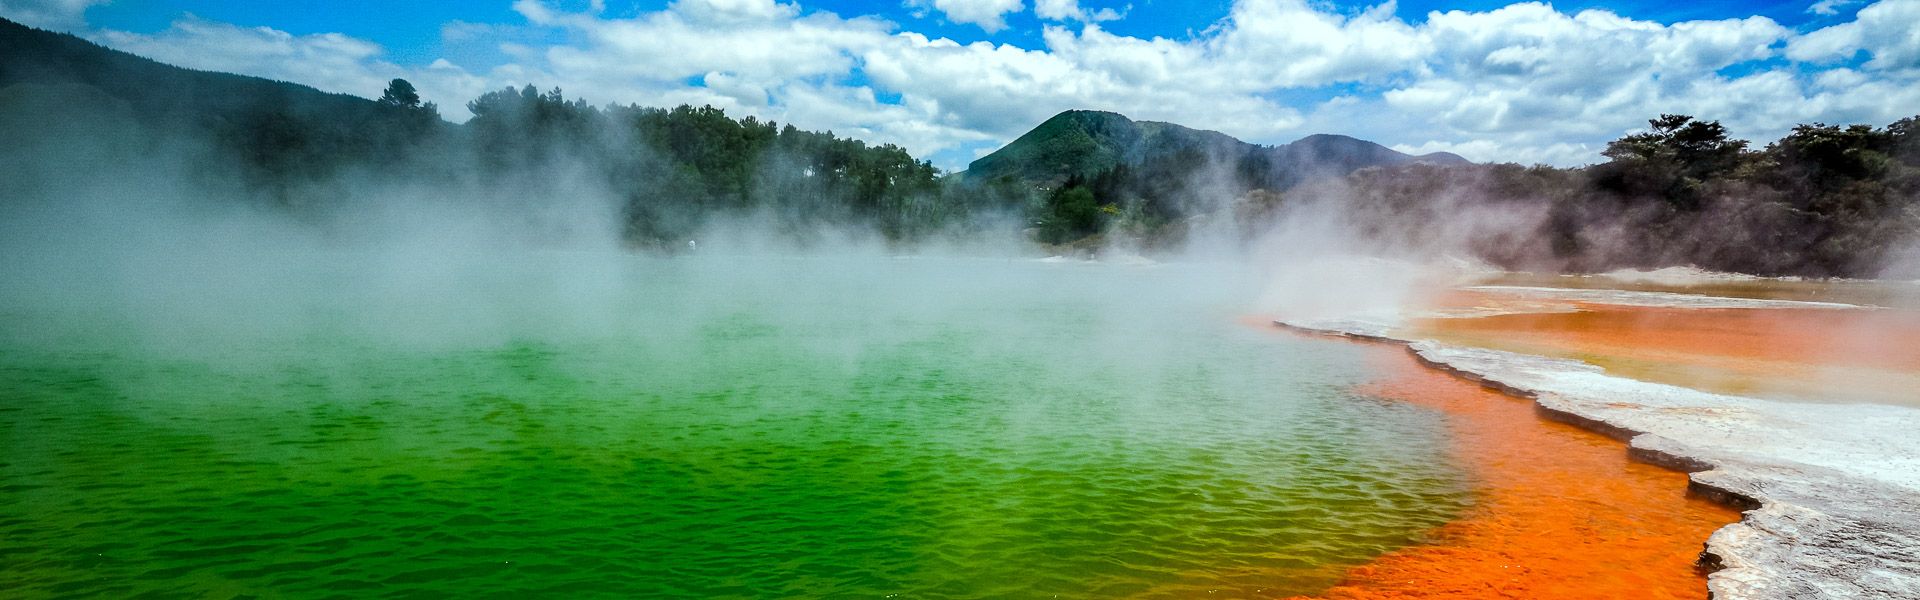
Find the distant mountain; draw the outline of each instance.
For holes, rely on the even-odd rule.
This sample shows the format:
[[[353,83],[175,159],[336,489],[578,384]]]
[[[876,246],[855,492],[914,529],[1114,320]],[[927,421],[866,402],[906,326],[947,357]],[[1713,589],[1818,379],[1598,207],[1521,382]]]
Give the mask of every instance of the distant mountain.
[[[77,85],[93,88],[105,95],[127,103],[136,114],[146,118],[201,119],[241,119],[258,114],[275,113],[296,118],[361,121],[379,118],[377,102],[351,95],[327,93],[306,86],[255,77],[193,70],[170,65],[104,47],[68,34],[40,30],[0,18],[0,88],[23,84],[44,86]]]
[[[88,129],[84,135],[100,145],[128,145],[142,139],[192,140],[190,147],[220,151],[234,166],[218,175],[232,175],[250,184],[282,188],[321,177],[345,165],[390,162],[420,140],[449,127],[429,106],[423,110],[391,106],[356,96],[324,92],[310,87],[255,77],[182,68],[110,49],[69,34],[44,31],[0,18],[0,111],[14,111],[16,120],[5,137],[11,142],[75,135],[74,126]]]
[[[1270,151],[1278,161],[1307,171],[1331,171],[1343,174],[1366,167],[1418,163],[1441,165],[1470,164],[1468,160],[1452,153],[1438,152],[1419,155],[1411,155],[1399,152],[1377,143],[1347,136],[1331,134],[1315,134],[1282,146],[1273,147]]]
[[[0,212],[18,201],[69,201],[75,186],[96,179],[115,182],[135,173],[193,189],[192,197],[257,203],[313,216],[378,204],[465,198],[515,219],[545,203],[603,201],[620,209],[619,234],[636,247],[679,248],[710,219],[750,214],[778,214],[789,224],[871,227],[894,241],[949,227],[963,227],[977,203],[942,189],[936,168],[893,145],[877,145],[750,117],[735,118],[714,107],[595,106],[529,85],[486,92],[466,104],[474,118],[459,124],[448,123],[405,81],[393,80],[379,101],[255,77],[183,69],[101,46],[72,35],[39,30],[0,18]],[[795,225],[786,230],[801,239],[813,229]]]
[[[1122,165],[1143,172],[1170,171],[1163,164],[1224,166],[1254,180],[1247,182],[1257,187],[1284,188],[1317,175],[1342,175],[1366,167],[1412,163],[1467,164],[1464,158],[1448,153],[1408,155],[1375,143],[1341,135],[1316,134],[1281,146],[1257,146],[1215,131],[1198,130],[1170,123],[1133,120],[1112,112],[1074,110],[1059,113],[1000,149],[971,163],[965,175],[972,180],[1016,179],[1046,185],[1056,184],[1072,177],[1092,178]]]

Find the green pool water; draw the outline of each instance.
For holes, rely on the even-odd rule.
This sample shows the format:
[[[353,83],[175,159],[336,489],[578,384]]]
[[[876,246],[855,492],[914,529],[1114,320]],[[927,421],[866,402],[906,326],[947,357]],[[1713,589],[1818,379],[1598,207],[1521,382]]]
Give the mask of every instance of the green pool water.
[[[1145,268],[962,259],[639,258],[556,254],[511,262],[380,266],[367,257],[234,275],[223,265],[174,265],[20,285],[0,299],[0,589],[5,597],[593,597],[723,598],[1238,597],[1309,593],[1334,583],[1342,569],[1417,540],[1470,501],[1463,475],[1447,464],[1440,415],[1350,392],[1369,375],[1359,346],[1266,333],[1239,323],[1233,272],[1176,266]]]

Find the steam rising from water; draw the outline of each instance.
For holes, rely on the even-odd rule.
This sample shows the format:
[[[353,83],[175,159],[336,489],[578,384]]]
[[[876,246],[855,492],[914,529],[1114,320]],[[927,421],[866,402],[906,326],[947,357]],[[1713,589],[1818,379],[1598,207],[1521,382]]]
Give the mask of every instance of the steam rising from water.
[[[1362,317],[1388,322],[1424,303],[1428,296],[1494,272],[1492,268],[1474,261],[1473,244],[1483,244],[1498,232],[1539,217],[1531,214],[1498,214],[1483,204],[1464,200],[1457,191],[1433,198],[1433,205],[1411,215],[1362,209],[1350,189],[1330,180],[1292,190],[1272,218],[1255,223],[1255,234],[1243,257],[1261,284],[1254,304],[1259,311],[1304,320]]]
[[[12,142],[0,149],[0,256],[0,307],[17,314],[44,311],[89,315],[98,336],[134,336],[167,351],[204,354],[240,345],[342,326],[394,344],[433,346],[488,344],[519,336],[554,336],[598,331],[618,321],[634,294],[661,284],[636,278],[633,266],[641,257],[622,245],[621,196],[579,164],[563,158],[512,172],[486,172],[477,163],[427,181],[353,172],[299,184],[288,199],[271,199],[220,167],[224,158],[193,137],[147,129],[109,100],[74,89],[72,106],[49,104],[46,92],[1,99],[0,122]],[[719,258],[785,256],[800,251],[821,256],[878,257],[893,253],[872,231],[784,222],[774,214],[714,219],[694,239],[693,265],[745,278],[761,267]],[[928,245],[920,254],[1016,255],[1017,230]],[[75,334],[38,320],[9,323],[15,335],[54,338]],[[430,158],[456,165],[472,157]]]
[[[30,517],[0,526],[0,552],[37,566],[13,575],[21,590],[200,590],[202,586],[318,594],[357,584],[429,594],[628,590],[682,597],[766,594],[1000,596],[1038,591],[1070,596],[1302,593],[1444,521],[1467,501],[1432,416],[1409,407],[1358,400],[1345,390],[1366,375],[1354,349],[1303,351],[1313,341],[1277,339],[1233,324],[1258,289],[1258,274],[1228,260],[1137,266],[1036,263],[1015,230],[901,252],[860,229],[817,229],[797,239],[777,216],[755,215],[710,223],[692,250],[669,255],[623,249],[609,193],[554,171],[508,187],[349,179],[312,184],[337,201],[324,206],[264,206],[237,187],[185,182],[166,166],[124,169],[120,181],[74,178],[42,163],[29,194],[11,196],[0,231],[0,343],[0,390],[22,408],[0,414],[8,451],[0,475],[33,474],[18,496]],[[73,548],[96,548],[120,561],[72,567]],[[280,569],[289,547],[304,567]]]
[[[1920,238],[1910,241],[1904,248],[1893,253],[1893,257],[1891,263],[1879,276],[1884,279],[1915,282],[1920,284]]]
[[[610,190],[577,155],[559,151],[552,161],[489,173],[471,156],[429,157],[452,175],[429,180],[351,172],[305,182],[289,198],[269,198],[223,169],[213,143],[145,127],[125,108],[78,88],[66,94],[24,93],[1,99],[0,125],[18,139],[0,148],[0,205],[1,301],[5,306],[96,312],[100,326],[190,353],[231,341],[297,334],[321,326],[346,326],[405,345],[490,343],[539,332],[597,331],[620,319],[624,300],[652,285],[631,273],[637,254],[622,245],[622,190]],[[1236,199],[1220,197],[1207,218],[1191,223],[1182,249],[1154,255],[1170,268],[1212,268],[1201,289],[1183,290],[1236,310],[1310,319],[1399,313],[1431,293],[1487,273],[1471,255],[1520,256],[1551,271],[1543,241],[1511,233],[1538,229],[1546,203],[1494,207],[1479,196],[1477,180],[1465,175],[1412,206],[1385,206],[1334,179],[1291,189],[1268,214],[1236,215]],[[988,219],[966,236],[943,238],[908,249],[888,245],[875,231],[761,213],[713,218],[690,240],[679,259],[724,273],[753,274],[767,257],[798,255],[873,258],[901,255],[1038,258],[1014,219]],[[1212,165],[1192,172],[1188,189],[1231,191],[1228,171]],[[1907,251],[1887,276],[1920,279],[1920,251]],[[1119,297],[1100,300],[1114,310],[1153,311]],[[994,302],[966,294],[977,286],[955,290],[954,301]],[[876,284],[859,293],[896,293]]]

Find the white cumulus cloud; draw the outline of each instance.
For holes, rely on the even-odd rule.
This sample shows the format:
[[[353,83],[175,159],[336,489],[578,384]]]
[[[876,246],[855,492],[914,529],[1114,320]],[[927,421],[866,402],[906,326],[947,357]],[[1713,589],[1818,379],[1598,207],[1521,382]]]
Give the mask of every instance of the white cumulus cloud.
[[[996,33],[1006,28],[1005,18],[1007,14],[1020,12],[1025,8],[1024,0],[909,0],[908,5],[923,8],[930,7],[941,12],[952,22],[973,24],[978,26],[988,33]]]
[[[152,34],[138,34],[118,31],[102,31],[93,37],[104,45],[171,64],[194,69],[245,74],[307,85],[323,91],[362,96],[378,96],[392,78],[406,78],[418,88],[425,100],[438,102],[451,117],[465,118],[464,102],[486,90],[484,81],[443,60],[421,68],[404,68],[383,59],[384,49],[377,44],[337,33],[295,35],[267,27],[240,27],[190,16],[174,21],[168,29]]]
[[[1665,112],[1722,120],[1734,133],[1763,143],[1806,121],[1887,123],[1915,112],[1920,100],[1920,0],[1885,0],[1863,7],[1849,21],[1799,32],[1761,16],[1668,23],[1635,19],[1603,10],[1564,12],[1542,2],[1520,2],[1488,10],[1454,10],[1404,19],[1391,2],[1350,12],[1302,0],[1238,0],[1212,27],[1180,37],[1139,37],[1112,33],[1075,0],[1036,0],[1034,15],[1048,21],[1035,44],[967,43],[909,30],[878,17],[834,14],[779,0],[677,0],[658,10],[610,17],[597,2],[570,12],[538,0],[514,0],[513,7],[526,23],[446,23],[442,37],[467,45],[492,41],[505,59],[485,69],[469,70],[443,59],[423,67],[396,66],[378,44],[339,34],[297,35],[185,17],[157,34],[97,31],[87,34],[109,45],[181,65],[292,80],[329,91],[375,96],[390,77],[408,77],[452,118],[465,118],[460,104],[486,90],[531,82],[597,103],[711,104],[731,112],[900,145],[921,156],[946,155],[943,167],[957,168],[981,147],[1006,142],[1062,109],[1097,109],[1211,129],[1258,143],[1282,143],[1312,133],[1344,133],[1416,151],[1448,150],[1474,159],[1569,165],[1597,160],[1605,143]],[[996,30],[1023,0],[962,0],[929,5],[952,20]]]
[[[84,13],[89,7],[105,4],[108,0],[0,0],[0,16],[30,26],[53,30],[67,30],[84,25]]]
[[[1080,6],[1077,0],[1035,0],[1035,13],[1038,18],[1055,21],[1076,21],[1090,23],[1118,20],[1124,16],[1121,11],[1105,7],[1090,11]]]
[[[1811,62],[1827,62],[1844,61],[1863,51],[1871,57],[1864,65],[1870,69],[1903,70],[1920,69],[1920,0],[1884,0],[1859,10],[1854,21],[1826,27],[1795,39],[1787,46],[1786,55],[1795,60]]]
[[[1859,0],[1819,0],[1807,8],[1806,12],[1819,15],[1837,15],[1840,9],[1858,3]]]

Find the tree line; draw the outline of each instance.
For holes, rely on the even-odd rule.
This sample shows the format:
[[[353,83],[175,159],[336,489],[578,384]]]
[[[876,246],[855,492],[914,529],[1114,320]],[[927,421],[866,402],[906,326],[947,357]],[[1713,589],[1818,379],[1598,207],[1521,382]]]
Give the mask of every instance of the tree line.
[[[378,101],[353,103],[318,97],[287,105],[234,99],[232,110],[194,110],[196,104],[153,100],[132,107],[153,122],[211,138],[224,160],[205,160],[202,177],[241,181],[249,195],[298,209],[327,204],[328,184],[346,176],[503,186],[567,176],[581,179],[616,202],[622,237],[635,248],[676,248],[717,215],[766,215],[786,233],[803,237],[827,225],[864,227],[899,243],[1017,223],[1037,242],[1085,249],[1124,238],[1143,247],[1174,246],[1201,222],[1233,222],[1242,236],[1254,237],[1287,206],[1316,197],[1338,197],[1361,237],[1392,240],[1433,239],[1435,227],[1462,227],[1463,215],[1499,216],[1467,225],[1463,251],[1492,265],[1512,269],[1585,272],[1680,265],[1766,275],[1873,276],[1920,233],[1920,132],[1914,117],[1884,126],[1805,124],[1763,148],[1730,137],[1722,124],[1675,114],[1652,119],[1648,130],[1612,141],[1599,164],[1578,168],[1492,164],[1399,164],[1310,177],[1235,155],[1224,161],[1204,147],[1178,148],[1046,185],[1005,177],[985,181],[949,176],[894,145],[878,145],[748,117],[735,118],[714,107],[593,106],[558,89],[508,88],[488,92],[466,104],[474,118],[451,125],[404,80],[393,80]],[[530,205],[551,200],[529,193]]]
[[[243,159],[251,184],[271,197],[299,196],[304,182],[348,172],[427,179],[461,177],[538,177],[561,173],[587,177],[618,198],[626,239],[637,247],[680,245],[708,219],[718,214],[767,214],[796,231],[828,223],[871,226],[889,239],[906,240],[961,225],[965,203],[942,185],[939,170],[892,144],[879,145],[748,117],[736,119],[715,107],[593,106],[556,88],[542,92],[531,85],[488,92],[465,104],[474,116],[458,126],[442,121],[434,104],[422,102],[411,83],[396,78],[377,101],[378,117],[347,130],[325,114],[304,118],[268,111],[250,119],[215,127]]]
[[[1649,129],[1608,143],[1603,162],[1579,168],[1501,164],[1405,164],[1364,168],[1348,174],[1276,184],[1270,170],[1243,160],[1216,166],[1195,153],[1171,154],[1180,160],[1118,165],[1085,177],[1077,175],[1046,191],[1032,213],[1038,239],[1058,244],[1122,232],[1145,239],[1178,238],[1200,220],[1239,220],[1244,236],[1258,235],[1264,220],[1286,213],[1275,208],[1320,197],[1336,203],[1360,236],[1408,245],[1448,236],[1474,258],[1507,269],[1574,273],[1686,265],[1715,270],[1777,276],[1873,277],[1904,247],[1920,240],[1920,117],[1906,118],[1886,126],[1803,124],[1764,148],[1731,137],[1720,122],[1670,114],[1649,120]],[[1227,198],[1229,202],[1200,203],[1202,198]]]
[[[448,124],[405,80],[394,80],[378,102],[379,117],[369,120],[296,119],[270,112],[263,119],[228,124],[259,185],[284,193],[300,189],[297,183],[361,164],[418,176],[470,170],[519,178],[564,167],[582,170],[618,196],[625,239],[638,247],[676,247],[714,215],[764,213],[799,236],[824,224],[857,224],[902,243],[979,225],[983,214],[1019,215],[1032,239],[1045,245],[1102,244],[1119,234],[1145,246],[1176,244],[1200,220],[1239,221],[1239,231],[1253,236],[1290,201],[1317,196],[1338,195],[1362,236],[1403,240],[1433,237],[1423,229],[1461,226],[1460,215],[1524,215],[1466,224],[1465,251],[1484,262],[1510,269],[1585,272],[1680,265],[1764,275],[1873,277],[1920,229],[1920,122],[1911,117],[1885,126],[1806,124],[1761,149],[1730,136],[1722,123],[1668,114],[1649,121],[1649,130],[1610,141],[1599,164],[1577,168],[1496,164],[1399,164],[1313,178],[1275,175],[1276,166],[1219,160],[1200,148],[1162,152],[1156,160],[1120,164],[1050,186],[1004,178],[983,182],[948,176],[903,150],[748,117],[736,119],[713,107],[597,106],[531,85],[488,92],[466,104],[475,117],[461,125]]]
[[[977,163],[980,176],[947,176],[903,150],[699,107],[597,106],[531,85],[491,91],[466,104],[474,119],[452,125],[405,80],[393,80],[376,101],[252,77],[183,69],[0,19],[0,120],[7,124],[0,155],[23,169],[0,181],[0,192],[16,203],[146,166],[210,199],[237,196],[334,215],[344,195],[397,182],[453,199],[479,191],[537,208],[567,195],[607,196],[616,207],[622,237],[634,247],[677,247],[717,215],[762,215],[799,236],[828,224],[869,228],[900,242],[1016,224],[1039,242],[1087,248],[1126,239],[1144,246],[1175,246],[1186,232],[1227,222],[1251,239],[1270,221],[1318,198],[1336,198],[1360,237],[1410,243],[1456,236],[1467,253],[1500,267],[1536,270],[1591,271],[1683,265],[1769,275],[1873,276],[1920,233],[1920,133],[1912,117],[1885,126],[1808,124],[1761,148],[1729,137],[1719,122],[1667,114],[1608,145],[1603,163],[1581,168],[1422,163],[1361,140],[1318,135],[1283,147],[1256,147],[1216,134],[1089,111],[1068,111]]]

